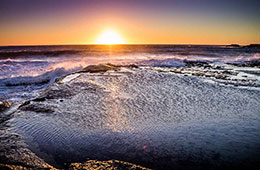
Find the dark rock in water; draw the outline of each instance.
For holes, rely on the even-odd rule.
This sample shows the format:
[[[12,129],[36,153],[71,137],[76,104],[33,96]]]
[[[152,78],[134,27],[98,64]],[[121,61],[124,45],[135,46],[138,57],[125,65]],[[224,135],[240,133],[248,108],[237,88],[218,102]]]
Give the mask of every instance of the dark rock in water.
[[[209,63],[208,62],[200,61],[191,61],[185,60],[187,61],[184,61],[186,65],[186,66],[191,67],[197,66],[198,67],[210,67]]]
[[[214,77],[217,79],[226,79],[228,77],[225,75],[219,74]]]
[[[92,73],[105,72],[111,70],[115,70],[119,67],[118,66],[111,64],[100,64],[98,65],[90,65],[86,67],[81,71],[79,72],[87,72]]]
[[[228,45],[228,47],[239,47],[237,48],[242,47],[238,44],[230,44],[232,45]]]
[[[0,100],[0,112],[2,112],[6,110],[11,107],[12,103],[10,102],[1,102]]]
[[[260,48],[260,44],[251,44],[243,47],[246,48],[255,48],[253,49],[257,48]]]
[[[230,63],[233,65],[240,67],[260,67],[260,61],[258,60],[252,60],[254,61],[250,61],[241,63]]]
[[[134,64],[130,64],[129,67],[136,68],[138,68],[138,66]]]
[[[131,65],[124,65],[120,67],[123,67],[136,68],[138,68],[138,66],[134,64],[129,64]],[[118,66],[119,66],[119,65],[118,64]]]
[[[83,72],[96,73],[100,73],[105,72],[111,70],[116,70],[121,67],[137,68],[138,68],[138,66],[134,64],[126,65],[116,65],[109,63],[105,64],[93,65],[90,65],[86,67],[82,69],[84,70],[79,71],[79,73]]]
[[[146,168],[130,163],[116,160],[102,161],[90,160],[84,163],[72,163],[69,168],[69,170],[83,170],[81,169],[96,170],[102,169],[111,170],[148,170],[148,168]]]

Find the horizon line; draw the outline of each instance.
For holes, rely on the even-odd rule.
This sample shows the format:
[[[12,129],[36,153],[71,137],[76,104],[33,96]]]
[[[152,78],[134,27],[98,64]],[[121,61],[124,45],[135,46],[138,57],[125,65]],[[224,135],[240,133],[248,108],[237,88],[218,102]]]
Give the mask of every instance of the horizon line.
[[[202,45],[216,46],[231,45],[235,45],[244,46],[254,44],[259,44],[257,43],[251,43],[244,45],[235,43],[227,44],[195,44],[197,43],[191,44],[179,44],[173,43],[175,44],[163,43],[139,43],[141,44],[137,43],[121,44],[96,44],[92,43],[94,44],[37,44],[39,45],[33,44],[28,44],[20,45],[22,44],[12,45],[0,45],[0,47],[17,47],[34,46],[88,46],[86,45],[93,46],[111,46],[128,45],[199,45],[204,46]]]

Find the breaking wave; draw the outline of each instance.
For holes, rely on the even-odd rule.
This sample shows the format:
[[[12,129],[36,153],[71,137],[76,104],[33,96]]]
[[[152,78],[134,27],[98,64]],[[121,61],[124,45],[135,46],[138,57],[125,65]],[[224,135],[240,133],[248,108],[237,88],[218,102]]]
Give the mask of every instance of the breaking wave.
[[[7,100],[5,99],[20,101],[18,100],[23,100],[25,99],[34,97],[38,95],[37,93],[32,93],[32,90],[33,91],[45,88],[48,85],[54,82],[56,78],[60,77],[79,70],[83,68],[81,67],[77,67],[72,69],[58,68],[48,71],[36,76],[24,76],[6,78],[0,79],[0,100]]]

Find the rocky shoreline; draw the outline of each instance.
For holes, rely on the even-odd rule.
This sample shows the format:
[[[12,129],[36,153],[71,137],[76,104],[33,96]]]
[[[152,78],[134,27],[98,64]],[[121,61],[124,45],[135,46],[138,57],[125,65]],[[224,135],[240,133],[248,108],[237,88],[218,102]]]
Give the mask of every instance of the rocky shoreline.
[[[156,169],[170,169],[174,167],[184,169],[220,169],[224,167],[236,168],[240,166],[254,168],[258,160],[256,152],[260,149],[257,137],[259,116],[255,113],[258,109],[259,97],[258,90],[252,89],[248,91],[239,89],[244,86],[249,87],[259,88],[259,80],[252,81],[254,77],[244,77],[240,75],[242,71],[231,68],[227,65],[219,66],[203,62],[187,62],[185,67],[170,68],[154,67],[120,66],[109,64],[91,65],[78,72],[57,79],[55,83],[49,86],[36,98],[20,103],[0,102],[1,117],[0,126],[0,168],[11,169],[106,169],[145,169],[149,167]],[[244,127],[252,130],[242,143],[240,137],[246,134]],[[222,144],[216,147],[212,137],[216,136]],[[239,153],[232,153],[239,147],[243,148]],[[207,83],[208,77],[217,83]],[[190,129],[196,130],[188,138]],[[259,70],[257,68],[251,72],[257,74]],[[249,154],[248,158],[240,157],[245,154]],[[243,166],[237,163],[244,160]],[[232,85],[223,87],[218,84]],[[232,134],[236,136],[232,138],[227,137]],[[203,129],[211,129],[204,133]],[[118,161],[121,157],[125,161]],[[97,160],[111,160],[109,161],[95,161]],[[135,165],[143,163],[142,166]],[[230,141],[231,145],[225,142]]]
[[[71,163],[67,169],[70,170],[81,170],[85,169],[90,170],[149,170],[148,168],[144,168],[144,167],[126,162],[115,160],[103,161],[91,160],[90,160],[83,163]],[[0,168],[4,170],[33,170],[37,169],[42,170],[60,170],[58,169],[53,167],[48,165],[49,166],[44,167],[35,165],[31,166],[16,165],[8,164],[1,164],[0,162]]]
[[[12,118],[12,114],[7,113],[12,105],[12,102],[1,102],[0,105],[0,153],[0,169],[13,169],[17,170],[30,169],[42,169],[59,170],[58,169],[46,163],[43,159],[39,157],[29,149],[27,143],[26,145],[20,135],[9,131],[8,121]],[[91,160],[86,161],[88,162],[80,163],[72,163],[64,168],[69,170],[92,169],[119,169],[130,169],[143,170],[148,169],[141,166],[133,164],[126,162],[115,160],[103,161]],[[39,104],[35,105],[30,104],[30,101],[27,101],[19,105],[18,110],[27,111],[33,111],[39,113],[50,113],[54,112],[54,111]],[[105,72],[109,70],[115,70],[120,67],[110,64],[106,65],[95,65],[87,67],[78,73],[90,72],[89,73],[101,72]],[[66,94],[66,91],[59,92],[55,91],[53,94],[51,90],[51,92],[44,94],[39,98],[30,100],[36,102],[44,101],[47,99],[64,98],[69,97],[73,94]],[[59,80],[55,81],[59,83]],[[136,67],[134,66],[128,66],[131,67]]]
[[[56,168],[47,163],[41,158],[39,157],[28,148],[28,145],[25,144],[20,135],[11,132],[7,130],[7,128],[3,126],[3,120],[1,120],[0,133],[0,169],[7,170],[33,170],[37,169],[42,170],[46,169],[51,170],[59,170],[60,168]],[[72,163],[65,168],[69,170],[79,170],[86,169],[93,170],[102,169],[106,169],[115,170],[113,169],[122,170],[126,169],[137,170],[147,170],[149,169],[144,167],[126,162],[116,160],[102,161],[93,160],[89,160],[83,163]]]

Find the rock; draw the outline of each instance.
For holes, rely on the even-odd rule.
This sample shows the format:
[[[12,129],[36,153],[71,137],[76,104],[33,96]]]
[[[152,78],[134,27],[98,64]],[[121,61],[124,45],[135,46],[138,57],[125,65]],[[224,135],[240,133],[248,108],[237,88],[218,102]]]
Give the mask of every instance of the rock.
[[[138,68],[138,66],[134,64],[131,64],[126,67],[134,68]]]
[[[209,63],[208,62],[198,61],[191,61],[185,60],[187,61],[184,61],[186,65],[186,66],[191,67],[197,66],[198,67],[210,67]]]
[[[10,102],[1,102],[0,100],[0,112],[2,112],[6,110],[11,107],[12,103]]]
[[[246,48],[250,48],[257,49],[255,48],[259,49],[260,48],[260,44],[251,44],[243,47]]]
[[[56,168],[48,167],[49,168],[35,167],[30,167],[18,165],[1,164],[0,164],[0,169],[3,170],[33,170],[37,169],[46,170],[57,170]]]
[[[49,106],[46,106],[42,104],[36,103],[31,103],[33,104],[28,104],[21,107],[19,109],[23,111],[29,111],[38,112],[49,113],[53,113],[54,111],[54,109]]]
[[[90,160],[84,163],[73,163],[69,166],[69,170],[80,170],[84,169],[93,170],[131,170],[148,170],[148,168],[141,167],[141,166],[126,162],[116,160],[102,161]]]
[[[220,66],[216,66],[215,69],[222,69],[222,67]]]
[[[242,47],[238,44],[232,44],[227,46],[228,47],[239,47],[237,48]]]
[[[22,139],[20,135],[8,131],[4,125],[3,122],[7,120],[0,117],[0,170],[33,170],[38,169],[45,170],[43,169],[50,170],[60,170],[47,163],[41,158],[31,151]],[[112,169],[110,170],[119,169],[145,170],[148,169],[137,165],[126,162],[114,160],[108,161],[101,161],[91,160],[84,163],[72,163],[68,168],[72,170],[85,169]],[[29,108],[40,109],[33,107],[37,107],[30,102],[25,102],[21,107],[21,109]],[[1,105],[4,105],[10,107],[12,103],[5,102],[1,102]],[[41,109],[45,109],[42,107],[41,105]]]
[[[260,67],[260,61],[258,60],[254,60],[250,61],[241,63],[230,63],[233,65],[240,67]]]
[[[41,102],[41,101],[45,101],[47,99],[60,99],[60,98],[62,99],[69,98],[75,95],[79,90],[80,89],[75,89],[71,90],[72,88],[71,86],[63,85],[62,87],[64,88],[57,88],[56,86],[52,86],[51,88],[46,89],[43,93],[41,97],[34,99],[34,101]]]
[[[215,78],[218,79],[226,79],[227,77],[227,76],[219,74],[215,75]]]
[[[79,72],[85,72],[94,73],[105,72],[111,70],[115,70],[120,66],[118,66],[111,64],[100,64],[98,65],[90,65],[86,67],[82,70]]]
[[[19,170],[24,170],[31,169],[29,170],[40,169],[45,169],[56,170],[55,168],[48,164],[43,160],[36,155],[30,150],[28,149],[26,144],[22,141],[21,136],[17,134],[9,132],[7,129],[0,124],[0,169],[2,170],[6,169]]]
[[[38,145],[41,152],[35,150],[36,154],[45,153],[54,158],[61,167],[66,166],[66,168],[75,169],[130,169],[139,166],[119,161],[88,161],[84,163],[74,163],[70,165],[63,163],[67,163],[97,159],[101,160],[114,159],[125,160],[157,169],[201,169],[208,165],[207,169],[216,169],[215,160],[220,158],[219,165],[225,164],[225,160],[237,161],[242,162],[251,159],[251,157],[244,159],[243,154],[258,151],[253,147],[257,144],[251,142],[260,137],[256,131],[249,131],[258,126],[259,91],[240,90],[239,88],[225,87],[216,83],[212,84],[195,77],[186,77],[173,74],[161,73],[151,70],[140,69],[130,70],[130,74],[123,69],[111,74],[89,74],[83,73],[79,76],[61,85],[53,84],[47,87],[43,94],[37,98],[19,109],[25,109],[14,112],[17,117],[12,118],[11,125],[19,130],[21,134],[30,134],[31,139],[35,139],[31,146]],[[17,161],[12,159],[24,158],[24,151],[18,150],[22,146],[15,144],[11,147],[16,147],[7,159],[0,163],[14,165]],[[183,72],[184,75],[196,72],[200,76],[205,74],[215,76],[222,75],[221,71],[208,70],[204,71],[197,67]],[[42,108],[54,108],[55,114],[38,114],[34,111],[25,111],[34,109],[42,111]],[[244,133],[227,141],[223,134],[234,134],[233,129]],[[213,124],[200,124],[202,120],[214,120],[217,116],[222,121]],[[206,147],[210,145],[214,146],[216,140],[223,141],[224,148]],[[194,138],[202,140],[200,146],[194,145],[193,140],[188,140]],[[235,122],[228,122],[222,123],[223,119],[235,117]],[[250,122],[250,124],[237,124],[241,117],[241,122]],[[213,149],[221,155],[210,154]],[[192,142],[187,147],[182,143]],[[8,146],[4,141],[0,146]],[[237,152],[238,148],[242,148],[243,152]],[[254,158],[259,158],[252,154],[252,163]],[[251,119],[246,115],[255,115]],[[188,123],[194,120],[196,125]],[[42,156],[48,162],[49,157]],[[242,141],[236,145],[228,145]],[[28,159],[33,157],[27,153]],[[19,158],[16,150],[21,153]],[[175,126],[180,124],[180,130]],[[154,128],[158,124],[163,126]],[[249,121],[244,121],[245,116]],[[194,127],[194,132],[189,133]],[[204,131],[204,127],[210,129]],[[250,130],[244,132],[244,128]],[[230,153],[225,157],[226,152]],[[32,122],[32,126],[27,125]],[[188,136],[183,138],[183,134]],[[217,129],[223,126],[223,129]],[[165,141],[161,142],[164,137]],[[26,160],[32,162],[36,161]]]
[[[73,163],[69,166],[69,170],[81,170],[85,169],[90,170],[150,170],[147,168],[145,168],[141,166],[126,162],[116,160],[102,161],[92,160],[90,160],[84,163]],[[47,167],[30,166],[26,165],[5,164],[1,164],[0,162],[0,169],[5,170],[31,170],[38,169],[59,170],[51,166]]]
[[[19,109],[26,105],[30,104],[30,101],[25,101],[24,103],[19,106]]]

